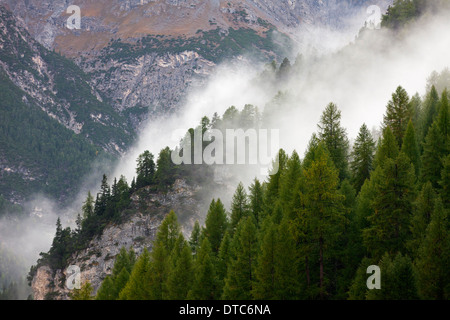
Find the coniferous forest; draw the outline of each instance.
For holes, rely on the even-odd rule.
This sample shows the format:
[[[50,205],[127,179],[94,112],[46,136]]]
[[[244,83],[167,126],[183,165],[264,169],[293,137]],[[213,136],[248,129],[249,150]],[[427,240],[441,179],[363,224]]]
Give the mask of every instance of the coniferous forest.
[[[450,300],[450,70],[434,71],[428,79],[424,95],[407,91],[402,83],[396,84],[384,105],[382,123],[376,128],[360,122],[358,134],[352,140],[342,120],[348,116],[342,106],[332,101],[320,107],[322,112],[304,152],[279,149],[267,176],[255,176],[251,183],[235,182],[231,202],[215,184],[215,165],[174,164],[173,152],[190,150],[193,163],[195,135],[210,136],[213,130],[277,128],[276,115],[290,116],[286,107],[292,97],[288,91],[279,90],[274,98],[261,109],[249,102],[241,110],[231,105],[224,113],[200,118],[196,127],[188,129],[176,148],[164,147],[158,154],[145,150],[136,158],[135,175],[129,182],[124,173],[119,177],[102,174],[99,191],[88,192],[72,227],[64,227],[60,217],[56,222],[56,231],[50,247],[29,270],[27,280],[30,287],[41,266],[48,267],[54,279],[57,271],[62,274],[81,250],[87,252],[109,226],[119,226],[138,211],[132,204],[150,195],[169,194],[178,180],[194,188],[208,190],[207,209],[199,214],[205,219],[186,226],[186,213],[181,210],[168,210],[154,234],[153,243],[138,253],[133,247],[122,246],[111,268],[96,288],[88,280],[68,294],[71,300]],[[381,20],[381,26],[400,39],[415,21],[448,5],[448,1],[395,0]],[[326,61],[327,57],[306,61],[300,54],[292,65],[287,57],[278,64],[274,60],[253,80],[256,85],[280,88],[300,73],[305,62]],[[18,278],[15,258],[6,248],[0,247],[0,278],[5,283],[0,291],[0,299],[14,299],[23,283],[8,283],[2,279]],[[95,148],[80,146],[82,153],[64,175],[70,181],[86,171],[88,158],[97,156]],[[22,208],[9,202],[0,195],[0,209],[22,216]],[[355,49],[370,31],[363,28],[356,40],[330,59]],[[369,278],[374,267],[381,275],[377,288],[370,288]],[[50,290],[44,299],[51,300],[60,298],[57,290]],[[201,151],[207,148],[215,141],[201,140]],[[41,159],[49,162],[55,154],[51,152]],[[65,135],[67,139],[76,144],[78,138]],[[234,174],[247,167],[230,168]],[[54,287],[64,285],[65,274],[60,284],[50,283]],[[61,182],[47,187],[59,189]]]
[[[433,84],[424,101],[407,93],[401,86],[396,89],[386,107],[381,135],[377,141],[363,123],[351,149],[345,129],[341,125],[341,110],[332,102],[325,108],[304,156],[279,150],[276,167],[280,170],[263,181],[255,180],[247,190],[241,183],[237,186],[230,208],[226,209],[219,197],[211,200],[204,225],[196,223],[189,238],[184,237],[175,212],[170,212],[161,224],[151,251],[144,250],[137,258],[131,248],[128,252],[124,247],[116,258],[112,274],[105,278],[95,297],[88,282],[72,294],[73,299],[127,300],[154,299],[282,299],[450,299],[450,222],[449,218],[450,186],[450,128],[449,97],[446,89],[439,94]],[[137,160],[137,179],[129,186],[123,178],[109,186],[105,175],[96,200],[89,194],[83,207],[83,216],[79,217],[77,230],[63,229],[58,221],[55,239],[48,254],[43,254],[40,263],[46,262],[60,269],[74,249],[80,248],[111,219],[120,219],[132,193],[141,187],[150,186],[155,190],[169,188],[176,177],[190,178],[189,166],[174,166],[167,157],[168,148],[161,151],[156,164],[151,153],[145,151]],[[203,118],[201,122],[204,130],[222,125],[231,111],[240,124],[249,113],[232,108],[212,123]],[[379,266],[382,273],[380,290],[368,290],[366,269],[371,265]]]

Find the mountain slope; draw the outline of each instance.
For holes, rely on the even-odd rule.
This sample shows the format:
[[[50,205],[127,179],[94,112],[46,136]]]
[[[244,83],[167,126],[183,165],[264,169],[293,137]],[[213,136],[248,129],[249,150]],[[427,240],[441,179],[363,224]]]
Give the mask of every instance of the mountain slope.
[[[46,49],[31,37],[27,32],[4,7],[0,6],[0,104],[1,108],[0,127],[0,191],[4,197],[14,201],[21,201],[33,191],[42,191],[58,198],[69,190],[77,187],[77,183],[88,170],[93,160],[105,154],[117,155],[124,151],[133,139],[134,132],[128,128],[127,121],[103,101],[100,95],[89,83],[89,78],[71,61]]]

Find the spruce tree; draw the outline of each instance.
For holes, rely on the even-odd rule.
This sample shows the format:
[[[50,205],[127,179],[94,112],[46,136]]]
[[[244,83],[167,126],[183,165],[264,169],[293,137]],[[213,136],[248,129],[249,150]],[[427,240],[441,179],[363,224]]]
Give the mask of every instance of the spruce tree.
[[[369,131],[366,125],[364,123],[360,129],[354,145],[353,150],[351,154],[351,158],[350,169],[352,174],[352,178],[353,186],[358,193],[367,178],[368,180],[373,169],[373,165],[375,148],[375,144]]]
[[[422,112],[421,121],[421,132],[420,141],[423,142],[428,134],[428,132],[431,126],[438,114],[439,95],[434,85],[433,85],[428,93],[424,102],[424,107]]]

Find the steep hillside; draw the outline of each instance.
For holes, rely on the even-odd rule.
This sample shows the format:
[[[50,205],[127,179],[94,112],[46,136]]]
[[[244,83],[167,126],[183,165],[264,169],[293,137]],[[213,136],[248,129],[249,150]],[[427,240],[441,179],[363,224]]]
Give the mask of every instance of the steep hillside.
[[[90,85],[88,76],[70,60],[46,49],[31,37],[27,32],[4,7],[0,6],[0,103],[1,107],[0,128],[0,177],[0,191],[4,197],[14,201],[21,201],[27,195],[34,191],[42,191],[58,198],[69,190],[77,187],[77,183],[88,170],[94,158],[100,159],[104,154],[120,155],[132,141],[135,132],[128,125],[126,120],[102,99],[101,95]]]
[[[39,1],[35,0],[23,1],[0,0],[8,6],[26,25],[35,39],[45,46],[74,59],[91,77],[91,85],[104,95],[115,109],[130,120],[136,129],[147,118],[176,111],[183,103],[188,88],[202,86],[218,62],[248,53],[267,62],[274,59],[281,62],[284,57],[292,54],[293,39],[298,30],[321,24],[332,29],[346,28],[355,16],[365,17],[367,7],[375,3],[367,0],[350,0],[342,1],[332,0],[320,1],[304,0],[300,1],[218,0],[212,1],[126,0],[74,1],[69,3],[51,0]],[[65,11],[69,5],[79,5],[81,12],[81,30],[66,29],[66,22],[70,15]],[[376,3],[384,10],[391,0],[380,0]]]

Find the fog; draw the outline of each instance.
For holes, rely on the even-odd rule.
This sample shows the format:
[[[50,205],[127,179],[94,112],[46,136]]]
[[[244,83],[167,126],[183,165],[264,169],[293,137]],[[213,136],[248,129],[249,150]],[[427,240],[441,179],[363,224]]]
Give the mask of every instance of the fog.
[[[220,115],[232,105],[241,110],[245,104],[253,104],[261,110],[270,102],[278,90],[288,93],[288,99],[271,120],[274,127],[280,130],[279,146],[290,153],[295,149],[302,158],[312,134],[317,131],[317,126],[322,112],[328,103],[334,102],[342,112],[341,124],[346,128],[350,141],[355,138],[361,125],[365,123],[370,128],[379,128],[386,106],[397,86],[402,85],[412,97],[417,91],[422,97],[425,93],[427,79],[433,70],[440,71],[450,66],[450,14],[441,12],[438,16],[424,18],[418,26],[411,26],[409,31],[394,35],[385,30],[370,30],[355,42],[355,38],[366,17],[359,17],[353,28],[338,32],[324,28],[311,28],[307,30],[298,30],[296,34],[298,45],[292,53],[290,59],[302,53],[304,57],[302,67],[285,83],[276,83],[270,88],[257,86],[255,80],[265,67],[246,57],[217,67],[204,88],[191,89],[184,105],[176,115],[149,120],[141,129],[136,143],[111,171],[110,180],[124,174],[129,183],[135,174],[137,156],[145,150],[150,150],[155,156],[166,146],[173,148],[177,146],[182,135],[173,135],[178,130],[186,131],[191,127],[196,127],[204,115],[211,117],[215,111]],[[12,229],[4,221],[0,222],[0,240],[12,246],[19,255],[24,256],[29,264],[35,262],[39,252],[48,250],[54,233],[54,225],[57,216],[71,217],[63,225],[71,224],[89,190],[96,192],[101,175],[98,169],[90,177],[96,181],[88,180],[71,205],[60,209],[55,203],[38,196],[26,206],[34,214],[19,224],[20,228]],[[245,179],[244,184],[249,186],[250,178],[240,173],[235,182]],[[35,207],[41,208],[44,215],[40,219],[37,215]]]

